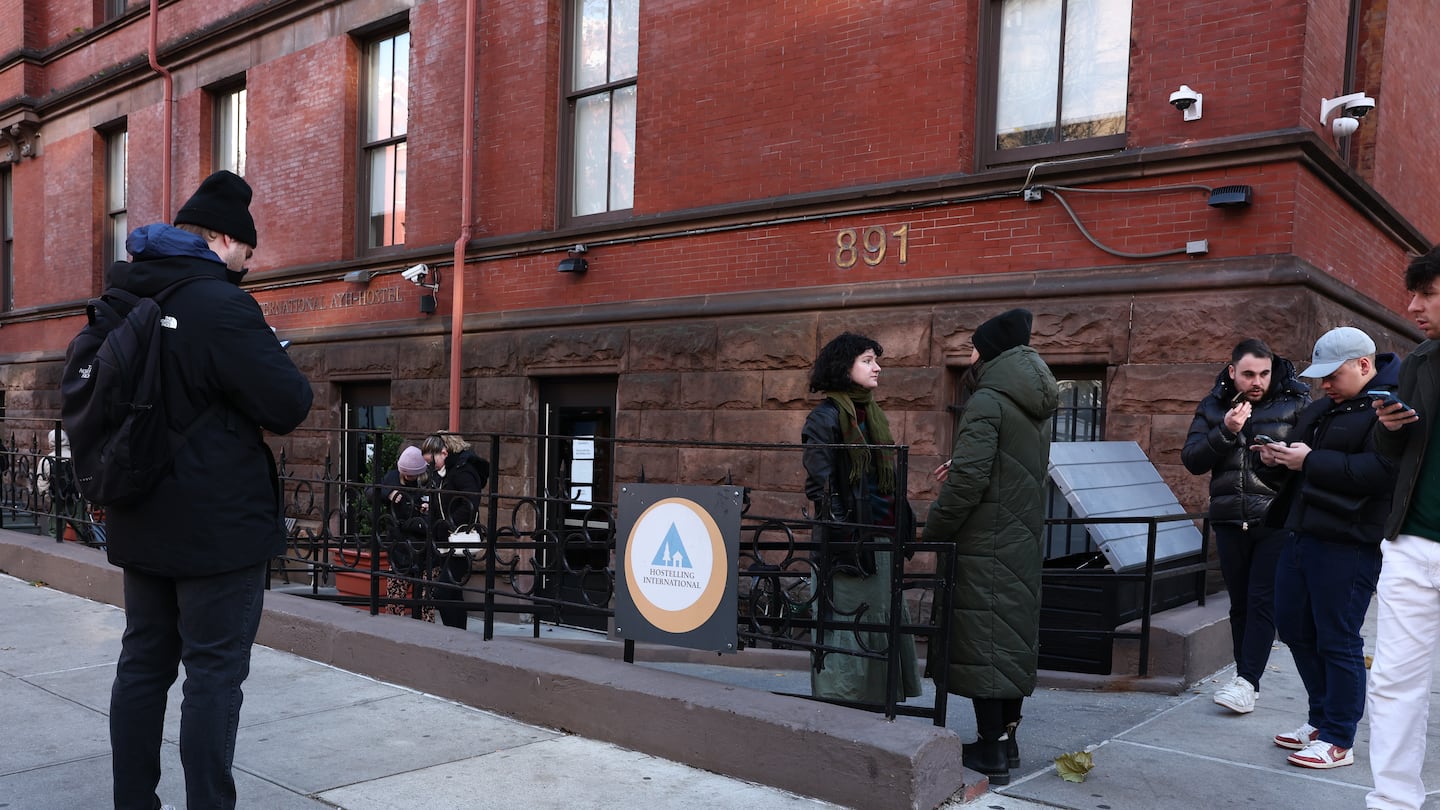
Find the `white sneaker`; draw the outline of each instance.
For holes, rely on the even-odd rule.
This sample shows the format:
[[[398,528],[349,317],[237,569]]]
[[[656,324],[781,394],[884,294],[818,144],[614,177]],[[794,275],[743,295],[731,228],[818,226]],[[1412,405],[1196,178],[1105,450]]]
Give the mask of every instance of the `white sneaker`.
[[[1255,709],[1256,691],[1249,681],[1237,675],[1231,682],[1217,691],[1213,698],[1214,702],[1240,714],[1250,713]]]
[[[1318,739],[1318,730],[1307,722],[1295,731],[1276,734],[1274,738],[1275,744],[1280,747],[1295,750],[1302,750]]]
[[[1303,749],[1290,755],[1287,760],[1290,764],[1313,769],[1329,769],[1353,764],[1354,759],[1352,749],[1344,749],[1322,740],[1316,739]]]

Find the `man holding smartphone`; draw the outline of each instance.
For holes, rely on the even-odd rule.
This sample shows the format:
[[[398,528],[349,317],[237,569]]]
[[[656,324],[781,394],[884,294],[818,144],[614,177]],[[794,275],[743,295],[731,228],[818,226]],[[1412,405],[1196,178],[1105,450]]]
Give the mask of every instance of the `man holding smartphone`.
[[[1346,326],[1327,331],[1315,344],[1312,363],[1300,376],[1319,378],[1324,396],[1302,410],[1287,443],[1256,444],[1263,462],[1295,471],[1275,503],[1273,516],[1293,532],[1282,553],[1276,575],[1276,625],[1281,639],[1289,647],[1308,696],[1308,721],[1298,729],[1274,735],[1275,745],[1295,751],[1287,757],[1290,764],[1310,769],[1329,769],[1353,764],[1354,737],[1364,709],[1366,676],[1361,630],[1380,572],[1380,542],[1394,487],[1395,462],[1376,448],[1376,414],[1369,391],[1394,389],[1401,363],[1394,353],[1377,353],[1373,340],[1360,329]]]
[[[1262,340],[1250,338],[1233,347],[1231,362],[1218,373],[1213,389],[1198,405],[1182,453],[1182,462],[1193,475],[1210,474],[1210,515],[1223,577],[1230,600],[1230,625],[1236,676],[1214,693],[1214,702],[1236,713],[1247,714],[1254,710],[1259,686],[1275,638],[1274,589],[1276,565],[1284,542],[1285,530],[1264,525],[1265,514],[1290,472],[1282,467],[1266,467],[1249,447],[1261,433],[1282,439],[1289,434],[1301,409],[1309,402],[1309,387],[1297,379],[1292,362],[1275,355]]]
[[[1410,262],[1405,275],[1405,288],[1413,294],[1408,309],[1426,339],[1401,364],[1397,403],[1374,399],[1379,425],[1375,431],[1377,448],[1398,465],[1393,507],[1384,528],[1383,561],[1379,578],[1375,650],[1370,676],[1368,707],[1371,734],[1370,759],[1375,788],[1367,795],[1367,807],[1376,810],[1419,810],[1427,795],[1420,773],[1426,758],[1427,726],[1434,650],[1440,643],[1440,550],[1440,441],[1433,440],[1437,422],[1432,417],[1440,406],[1440,341],[1440,250],[1436,248]]]

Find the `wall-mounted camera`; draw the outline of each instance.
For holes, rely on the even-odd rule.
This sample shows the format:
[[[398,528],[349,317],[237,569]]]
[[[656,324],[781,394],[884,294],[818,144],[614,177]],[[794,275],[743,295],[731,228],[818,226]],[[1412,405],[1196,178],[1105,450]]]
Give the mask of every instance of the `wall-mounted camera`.
[[[400,273],[404,279],[418,286],[429,286],[429,279],[430,269],[428,265],[422,263],[411,266]]]
[[[1373,110],[1376,105],[1375,100],[1361,91],[1331,99],[1323,98],[1320,113],[1320,120],[1322,125],[1329,123],[1332,133],[1336,139],[1345,138],[1357,131],[1360,124],[1359,120]],[[1328,120],[1338,111],[1342,112],[1332,121]]]
[[[1203,95],[1195,91],[1187,85],[1182,85],[1178,90],[1170,94],[1169,103],[1177,109],[1183,112],[1185,121],[1191,121],[1201,119]]]

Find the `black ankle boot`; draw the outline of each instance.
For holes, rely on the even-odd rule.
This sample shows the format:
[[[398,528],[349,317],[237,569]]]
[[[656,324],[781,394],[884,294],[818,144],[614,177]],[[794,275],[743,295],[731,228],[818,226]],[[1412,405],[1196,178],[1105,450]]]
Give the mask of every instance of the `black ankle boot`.
[[[1016,734],[1019,721],[1018,719],[1014,722],[1006,725],[1005,746],[1007,764],[1010,769],[1016,769],[1020,767],[1020,756]]]
[[[1009,783],[1010,777],[1006,754],[1006,742],[1002,740],[990,740],[978,739],[974,742],[962,744],[962,762],[964,767],[987,776],[992,785],[1003,786]]]

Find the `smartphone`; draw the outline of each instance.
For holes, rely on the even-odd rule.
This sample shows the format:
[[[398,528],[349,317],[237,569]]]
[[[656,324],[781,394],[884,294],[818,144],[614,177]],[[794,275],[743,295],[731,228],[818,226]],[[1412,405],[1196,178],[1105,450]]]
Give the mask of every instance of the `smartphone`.
[[[1258,434],[1253,439],[1252,444],[1275,444],[1280,442],[1265,434]]]
[[[1236,394],[1231,401],[1232,406],[1240,402],[1245,399],[1246,393],[1244,390],[1239,390]]]
[[[1409,407],[1392,392],[1384,390],[1370,390],[1365,392],[1367,396],[1376,399],[1382,400],[1383,406],[1398,404],[1408,411]]]

